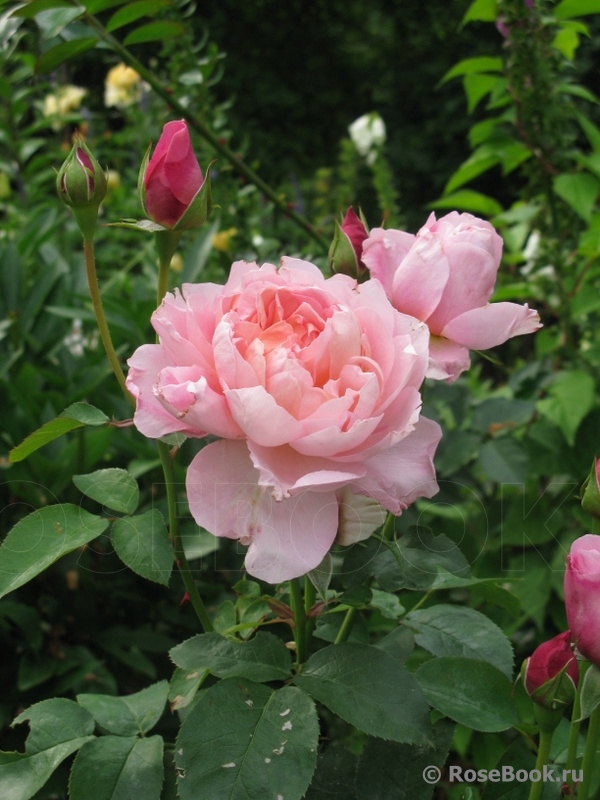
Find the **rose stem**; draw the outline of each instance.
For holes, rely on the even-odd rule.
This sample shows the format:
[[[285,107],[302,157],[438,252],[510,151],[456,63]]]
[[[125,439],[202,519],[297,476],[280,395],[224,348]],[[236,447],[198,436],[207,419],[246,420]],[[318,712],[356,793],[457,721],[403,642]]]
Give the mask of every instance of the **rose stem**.
[[[166,487],[169,524],[169,530],[174,549],[176,562],[189,599],[200,622],[205,632],[212,632],[214,628],[205,606],[201,598],[191,572],[187,558],[185,554],[179,528],[179,520],[176,508],[176,498],[174,468],[169,445],[165,442],[157,440],[157,447],[162,466]],[[172,253],[158,246],[159,262],[159,270],[157,294],[157,306],[161,303],[168,289],[169,270]]]
[[[572,711],[568,748],[565,769],[569,771],[569,779],[568,783],[570,788],[571,796],[575,795],[575,782],[573,776],[573,772],[576,767],[579,736],[581,722],[580,718],[581,708],[581,695],[585,674],[590,665],[589,661],[579,661],[579,679]]]
[[[536,760],[535,769],[541,773],[544,766],[548,764],[549,756],[553,735],[553,731],[540,727],[538,751]],[[532,783],[528,798],[528,800],[539,800],[541,797],[544,783],[541,779]]]
[[[83,237],[84,253],[88,285],[94,311],[101,339],[112,370],[129,402],[133,402],[133,398],[128,391],[125,384],[125,377],[113,345],[103,307],[97,276],[95,261],[93,235]]]
[[[355,607],[350,607],[347,612],[341,626],[335,639],[334,644],[339,644],[347,640],[352,630],[358,611]],[[386,540],[390,539],[394,531],[394,522],[395,518],[393,514],[388,513],[381,532],[381,539]]]
[[[594,766],[596,762],[596,754],[600,730],[600,708],[596,708],[590,715],[586,742],[582,764],[582,771],[583,777],[582,781],[579,785],[577,793],[577,800],[588,800],[591,781]]]
[[[307,615],[310,610],[313,606],[316,600],[316,590],[314,585],[308,576],[305,576],[304,599],[304,607]],[[307,642],[311,638],[316,622],[316,616],[307,617],[306,624],[306,632]]]
[[[298,578],[293,578],[289,582],[290,605],[294,614],[294,638],[296,645],[296,665],[299,669],[307,659],[307,647],[306,612],[299,580]]]
[[[192,575],[184,550],[179,529],[179,521],[176,511],[176,497],[173,464],[169,446],[164,442],[157,440],[157,446],[165,479],[169,521],[169,530],[173,545],[177,565],[190,601],[199,620],[205,632],[212,632],[214,628],[205,606],[201,598]]]

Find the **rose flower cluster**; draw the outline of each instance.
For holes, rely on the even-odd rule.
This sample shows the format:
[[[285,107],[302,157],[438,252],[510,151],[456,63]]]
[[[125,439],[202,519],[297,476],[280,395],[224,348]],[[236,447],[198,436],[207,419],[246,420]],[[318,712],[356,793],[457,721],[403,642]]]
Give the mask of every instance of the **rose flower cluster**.
[[[191,437],[218,437],[200,450],[188,467],[186,485],[191,513],[198,524],[215,535],[233,538],[248,546],[245,565],[249,574],[274,584],[298,576],[318,566],[335,541],[346,545],[368,537],[383,521],[385,510],[397,515],[419,497],[432,497],[437,490],[433,457],[442,432],[438,424],[422,416],[420,387],[426,377],[454,379],[469,365],[468,348],[489,348],[516,334],[534,332],[539,326],[539,315],[523,306],[506,303],[488,305],[501,257],[501,240],[490,224],[466,214],[453,214],[437,221],[432,217],[416,237],[400,231],[379,229],[351,239],[372,276],[363,282],[342,273],[327,278],[314,264],[284,256],[280,265],[235,262],[226,284],[185,284],[166,296],[151,318],[160,343],[143,345],[130,357],[127,385],[136,402],[134,423],[145,436],[158,438],[177,431]],[[201,169],[183,170],[174,145],[189,159],[189,137],[184,123],[170,123],[147,166],[144,203],[156,222],[172,228],[202,184]]]

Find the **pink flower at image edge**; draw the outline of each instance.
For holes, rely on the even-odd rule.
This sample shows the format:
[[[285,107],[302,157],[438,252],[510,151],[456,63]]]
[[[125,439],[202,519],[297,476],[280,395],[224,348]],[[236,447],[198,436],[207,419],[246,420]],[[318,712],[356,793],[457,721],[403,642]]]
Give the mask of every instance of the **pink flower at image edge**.
[[[421,398],[419,388],[426,372],[429,334],[425,325],[394,310],[377,280],[358,285],[353,279],[340,274],[326,280],[316,265],[285,257],[280,267],[235,262],[226,285],[190,284],[167,296],[151,318],[161,343],[140,346],[129,361],[128,387],[136,400],[135,424],[142,433],[154,438],[178,431],[197,438],[209,434],[221,438],[199,450],[188,470],[186,482],[190,511],[199,525],[217,535],[236,539],[249,547],[244,565],[250,574],[274,584],[303,574],[319,564],[339,534],[339,541],[346,544],[367,537],[383,520],[383,512],[375,513],[374,501],[397,515],[418,497],[431,497],[437,490],[432,457],[442,432],[436,422],[420,417]]]
[[[391,302],[399,310],[427,323],[431,334],[428,377],[453,381],[470,365],[469,349],[484,350],[501,344],[513,336],[532,333],[541,327],[538,314],[527,306],[506,302],[488,303],[494,289],[502,251],[502,240],[490,223],[470,215],[452,212],[437,221],[433,213],[416,235],[393,229],[374,228],[363,245],[362,259],[374,277],[382,283]]]
[[[168,122],[164,127],[160,138],[146,168],[143,178],[145,209],[152,220],[168,228],[173,228],[185,212],[204,182],[204,178],[193,149],[187,125],[184,120]]]
[[[573,542],[567,560],[564,582],[564,595],[568,624],[574,645],[583,657],[600,667],[600,536],[593,534],[586,534]]]

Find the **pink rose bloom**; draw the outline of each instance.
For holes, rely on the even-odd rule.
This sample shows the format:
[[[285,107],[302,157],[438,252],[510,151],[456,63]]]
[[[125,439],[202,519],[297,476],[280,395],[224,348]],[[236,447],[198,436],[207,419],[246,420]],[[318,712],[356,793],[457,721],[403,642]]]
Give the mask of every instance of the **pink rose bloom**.
[[[193,150],[188,129],[184,120],[167,122],[153,154],[148,163],[143,176],[143,204],[146,212],[151,219],[167,228],[173,228],[183,215],[204,183],[203,175]]]
[[[540,326],[539,315],[528,307],[506,302],[489,304],[501,259],[502,241],[491,224],[468,214],[452,212],[437,221],[433,213],[416,236],[399,230],[373,229],[363,245],[362,259],[374,277],[381,281],[393,305],[399,310],[427,323],[431,334],[429,366],[426,377],[454,381],[470,364],[469,349],[483,350],[496,346],[517,335],[535,332]]]
[[[319,564],[338,535],[344,544],[367,537],[384,519],[373,507],[373,499],[397,515],[418,497],[431,497],[437,490],[432,458],[442,432],[437,424],[420,416],[421,398],[419,390],[426,370],[429,334],[425,325],[394,310],[377,280],[361,284],[343,274],[326,279],[315,265],[293,258],[283,258],[281,267],[236,262],[225,286],[207,283],[183,285],[181,293],[168,294],[151,319],[161,343],[142,345],[129,360],[128,388],[136,399],[135,425],[145,436],[160,437],[176,431],[197,438],[208,434],[222,438],[205,446],[194,458],[187,472],[187,491],[191,512],[198,524],[216,535],[235,538],[249,547],[245,563],[248,573],[274,584],[303,574]]]
[[[587,534],[574,541],[568,556],[564,582],[565,607],[572,640],[581,655],[600,667],[600,536],[593,534]]]

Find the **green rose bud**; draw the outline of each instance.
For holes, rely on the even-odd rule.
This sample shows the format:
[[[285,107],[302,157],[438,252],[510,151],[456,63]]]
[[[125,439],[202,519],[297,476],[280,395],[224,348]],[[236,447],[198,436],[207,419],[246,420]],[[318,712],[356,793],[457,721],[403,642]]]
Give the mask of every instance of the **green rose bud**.
[[[595,459],[591,472],[583,486],[582,502],[581,502],[583,509],[597,519],[600,519],[600,461]]]
[[[78,139],[58,173],[56,181],[57,192],[62,201],[72,208],[77,223],[84,237],[91,236],[95,227],[99,207],[106,194],[107,188],[106,178],[100,166],[83,140]]]

